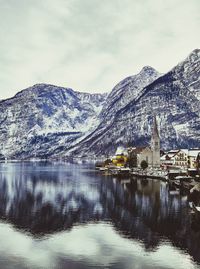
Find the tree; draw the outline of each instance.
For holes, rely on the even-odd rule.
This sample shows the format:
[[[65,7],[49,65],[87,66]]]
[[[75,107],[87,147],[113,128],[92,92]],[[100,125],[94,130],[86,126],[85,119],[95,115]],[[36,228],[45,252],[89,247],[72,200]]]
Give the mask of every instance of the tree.
[[[142,160],[140,165],[143,170],[144,170],[148,167],[148,163],[144,160]]]
[[[104,162],[104,166],[106,166],[112,163],[112,160],[108,158],[108,160],[107,158]]]
[[[129,154],[128,161],[127,159],[127,164],[130,168],[137,167],[137,155],[135,154],[131,154],[133,153]]]
[[[196,160],[196,167],[199,175],[200,173],[200,154],[199,152]]]

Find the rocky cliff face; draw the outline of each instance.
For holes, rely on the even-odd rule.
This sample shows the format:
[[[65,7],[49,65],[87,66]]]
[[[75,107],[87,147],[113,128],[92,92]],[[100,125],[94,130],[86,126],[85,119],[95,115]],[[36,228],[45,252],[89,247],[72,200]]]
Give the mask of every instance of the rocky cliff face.
[[[179,64],[166,74],[161,76],[144,88],[124,107],[117,111],[111,120],[107,122],[102,121],[96,130],[81,142],[81,150],[78,144],[74,149],[74,154],[87,153],[92,155],[101,154],[113,154],[119,145],[127,146],[127,144],[138,145],[142,145],[146,144],[150,141],[152,121],[153,114],[155,114],[159,122],[160,129],[161,145],[165,148],[182,147],[186,148],[191,147],[200,147],[200,102],[199,98],[200,90],[199,85],[200,81],[199,77],[200,67],[200,50],[194,50],[183,62]]]
[[[182,62],[172,69],[173,74],[174,72],[174,76],[178,82],[178,79],[182,84],[194,94],[196,98],[200,100],[200,50],[198,49],[196,49]]]
[[[126,78],[117,84],[113,89],[110,94],[109,94],[100,114],[101,120],[105,122],[114,117],[117,111],[118,111],[124,107],[129,103],[139,96],[142,91],[144,87],[148,85],[158,78],[162,74],[159,74],[156,70],[151,67],[147,66],[145,66],[137,75],[131,76]]]
[[[1,144],[0,153],[9,157],[23,158],[36,156],[41,157],[79,155],[100,155],[113,154],[118,146],[136,145],[143,145],[149,143],[150,139],[153,113],[157,116],[160,128],[161,146],[165,148],[182,147],[200,147],[200,50],[194,50],[184,61],[180,63],[169,72],[162,75],[150,67],[144,67],[139,74],[127,78],[117,84],[108,96],[104,94],[91,94],[76,92],[70,89],[44,84],[36,85],[20,92],[15,97],[0,102],[0,138]]]
[[[77,140],[89,132],[99,124],[99,115],[106,98],[106,94],[92,94],[76,92],[71,89],[68,89],[45,84],[39,84],[31,87],[20,92],[10,99],[6,100],[0,102],[0,131],[1,153],[9,157],[14,157],[18,158],[39,156],[40,157],[51,155],[57,148],[61,151],[70,146]]]

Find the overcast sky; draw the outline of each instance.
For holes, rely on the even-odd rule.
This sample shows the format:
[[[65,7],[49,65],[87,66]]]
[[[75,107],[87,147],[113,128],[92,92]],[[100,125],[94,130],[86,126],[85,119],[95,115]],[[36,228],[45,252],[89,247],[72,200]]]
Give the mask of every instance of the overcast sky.
[[[199,47],[200,41],[199,29],[200,25],[200,0],[67,0],[0,0],[0,98],[10,97],[20,90],[37,83],[48,83],[72,88],[76,90],[91,92],[103,92],[110,91],[121,79],[139,72],[143,66],[149,65],[161,72],[165,72],[182,60],[194,49]]]

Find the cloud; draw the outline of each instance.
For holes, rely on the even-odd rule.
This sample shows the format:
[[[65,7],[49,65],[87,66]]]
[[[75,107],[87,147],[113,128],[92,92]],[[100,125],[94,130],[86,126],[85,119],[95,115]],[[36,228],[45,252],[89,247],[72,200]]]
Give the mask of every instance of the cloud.
[[[33,84],[42,82],[69,87],[82,91],[95,92],[103,92],[111,90],[120,80],[129,75],[135,74],[145,65],[151,65],[161,72],[165,72],[182,60],[194,49],[199,46],[200,38],[198,34],[199,26],[199,12],[200,4],[199,0],[170,0],[166,1],[160,0],[126,0],[122,1],[116,0],[84,0],[55,0],[30,0],[6,1],[0,0],[0,20],[1,24],[0,35],[0,65],[1,69],[0,78],[0,98],[10,97],[18,91]]]

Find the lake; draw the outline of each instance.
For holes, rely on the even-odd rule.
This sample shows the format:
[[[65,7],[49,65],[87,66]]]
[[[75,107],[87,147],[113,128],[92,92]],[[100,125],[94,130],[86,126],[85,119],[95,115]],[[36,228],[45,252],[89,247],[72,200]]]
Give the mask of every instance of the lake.
[[[193,218],[188,205],[187,196],[169,192],[167,183],[158,180],[120,179],[104,175],[94,169],[94,164],[35,162],[20,162],[16,163],[0,163],[0,268],[48,268],[87,269],[85,268],[150,269],[159,268],[163,269],[172,268],[181,269],[200,268],[200,230],[197,224],[193,222]]]

